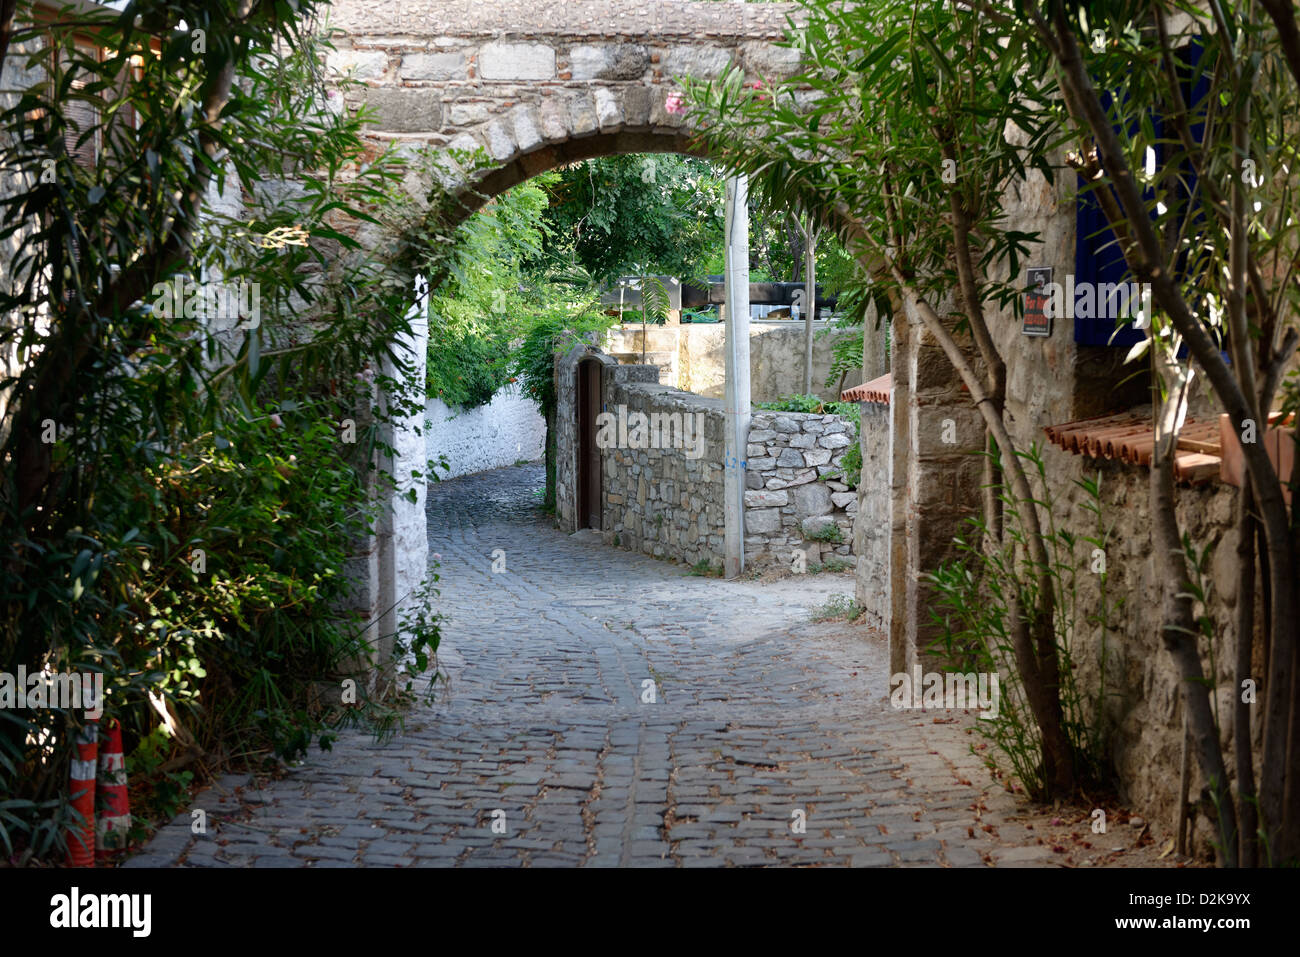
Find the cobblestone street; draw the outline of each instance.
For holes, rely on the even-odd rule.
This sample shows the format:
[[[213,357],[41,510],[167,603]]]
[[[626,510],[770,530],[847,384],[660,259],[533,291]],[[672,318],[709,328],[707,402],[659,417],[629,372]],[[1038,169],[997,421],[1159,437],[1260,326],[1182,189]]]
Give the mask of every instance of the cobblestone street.
[[[839,622],[810,623],[810,612],[836,594],[852,594],[849,573],[731,582],[689,575],[687,568],[564,536],[535,510],[543,472],[536,464],[483,473],[432,486],[428,508],[431,549],[442,556],[441,609],[447,617],[439,663],[452,680],[434,707],[415,711],[404,734],[382,747],[354,732],[261,790],[232,775],[195,801],[207,813],[207,834],[191,835],[189,812],[178,816],[127,866],[418,866],[973,865],[1061,862],[1022,803],[995,783],[969,748],[974,716],[892,711],[888,703],[885,640]],[[505,571],[493,573],[493,552],[504,551]],[[1109,852],[1133,841],[1101,837]]]

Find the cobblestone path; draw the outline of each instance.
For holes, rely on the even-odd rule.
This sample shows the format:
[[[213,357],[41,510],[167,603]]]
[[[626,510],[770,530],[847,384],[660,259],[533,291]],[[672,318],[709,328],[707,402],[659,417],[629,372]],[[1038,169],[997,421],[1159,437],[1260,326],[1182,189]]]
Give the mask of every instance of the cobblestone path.
[[[431,549],[442,556],[441,608],[447,616],[440,662],[452,681],[435,706],[413,713],[406,732],[383,746],[360,734],[343,735],[334,747],[260,788],[233,776],[197,797],[207,814],[208,833],[192,836],[189,813],[182,814],[126,866],[401,866],[952,865],[1052,862],[1053,853],[1016,819],[1017,799],[995,786],[970,749],[969,719],[890,710],[887,700],[887,654],[883,639],[840,623],[812,624],[809,613],[835,593],[852,594],[849,574],[810,575],[765,582],[694,577],[684,567],[581,541],[555,530],[534,508],[543,478],[541,467],[526,465],[434,485],[428,507]],[[493,573],[495,549],[504,550],[505,571]]]

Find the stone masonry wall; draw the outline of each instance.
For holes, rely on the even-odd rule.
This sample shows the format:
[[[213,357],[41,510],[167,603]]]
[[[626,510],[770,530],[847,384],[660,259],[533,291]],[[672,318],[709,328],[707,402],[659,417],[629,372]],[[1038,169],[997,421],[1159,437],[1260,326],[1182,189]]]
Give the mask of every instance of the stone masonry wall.
[[[860,402],[860,443],[863,464],[857,492],[858,509],[854,526],[854,550],[856,557],[855,601],[865,610],[867,626],[889,633],[891,611],[890,544],[891,520],[891,442],[892,436],[890,407],[888,403]]]
[[[603,453],[604,541],[661,558],[721,565],[725,555],[725,512],[723,458],[725,420],[721,402],[653,383],[615,383],[605,398],[605,410],[615,413],[622,406],[628,414],[698,415],[703,425],[703,455],[693,459],[685,448],[608,448]],[[755,411],[747,448],[745,508],[745,553],[747,566],[759,568],[775,565],[798,571],[796,550],[803,551],[803,568],[828,561],[835,554],[848,564],[857,494],[842,482],[826,477],[836,474],[845,451],[852,445],[853,424],[835,415]]]
[[[745,543],[746,562],[760,567],[774,562],[787,569],[798,571],[798,550],[807,566],[827,562],[835,554],[847,565],[851,554],[854,517],[858,507],[857,494],[842,479],[841,460],[853,443],[854,424],[836,415],[769,411],[757,411],[753,414],[746,452]]]
[[[609,330],[603,349],[612,355],[639,363],[644,344],[646,361],[664,365],[663,383],[707,397],[721,397],[725,389],[725,329],[722,323],[690,323],[647,326],[644,335],[640,324],[628,323]],[[804,391],[804,322],[785,320],[751,320],[750,325],[750,377],[752,402],[767,402]],[[827,401],[837,401],[840,395],[835,383],[824,385],[833,361],[833,347],[845,338],[861,343],[862,328],[834,329],[829,321],[814,322],[813,393]],[[845,374],[844,383],[855,386],[861,379],[861,371],[853,368]]]
[[[704,423],[700,447],[633,448],[631,441],[616,442],[602,451],[602,531],[604,542],[670,560],[720,565],[725,557],[723,402],[658,384],[659,367],[620,365],[592,347],[577,347],[557,359],[557,519],[561,529],[577,530],[577,451],[576,381],[579,362],[596,361],[602,364],[602,409],[614,415],[675,415]],[[795,571],[798,548],[806,567],[828,561],[833,554],[849,563],[857,493],[835,477],[843,456],[853,443],[853,424],[835,415],[754,411],[747,450],[745,563],[756,568],[775,565]]]
[[[331,25],[339,30],[328,65],[339,74],[350,74],[365,85],[348,93],[348,102],[366,104],[375,112],[369,136],[413,151],[425,146],[470,152],[484,148],[492,166],[472,192],[462,189],[478,175],[444,152],[440,183],[463,197],[467,214],[483,200],[544,170],[590,156],[622,152],[699,151],[683,124],[683,113],[670,105],[679,77],[712,78],[735,64],[752,80],[789,75],[798,70],[799,51],[776,46],[789,18],[802,16],[796,4],[687,2],[683,0],[568,0],[539,7],[523,0],[335,0],[330,7]],[[413,196],[427,196],[430,183],[407,184]]]
[[[603,452],[603,535],[606,543],[690,564],[705,561],[714,566],[724,559],[724,478],[723,474],[724,418],[721,401],[707,399],[661,385],[640,382],[616,384],[605,396],[605,410],[616,414],[624,406],[628,415],[657,413],[690,417],[703,424],[703,454],[694,459],[689,448],[606,448]]]

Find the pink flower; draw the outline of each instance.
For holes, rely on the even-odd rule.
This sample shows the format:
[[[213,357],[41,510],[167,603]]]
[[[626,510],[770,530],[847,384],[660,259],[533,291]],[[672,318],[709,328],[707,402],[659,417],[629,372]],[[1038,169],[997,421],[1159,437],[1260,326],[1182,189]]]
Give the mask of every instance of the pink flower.
[[[432,557],[436,561],[441,561],[442,557],[440,553],[435,552]]]
[[[283,423],[281,417],[275,413],[269,415],[269,420],[272,427],[278,429],[282,427]]]
[[[673,91],[668,94],[665,103],[665,109],[670,114],[683,114],[686,112],[682,95],[679,91]]]

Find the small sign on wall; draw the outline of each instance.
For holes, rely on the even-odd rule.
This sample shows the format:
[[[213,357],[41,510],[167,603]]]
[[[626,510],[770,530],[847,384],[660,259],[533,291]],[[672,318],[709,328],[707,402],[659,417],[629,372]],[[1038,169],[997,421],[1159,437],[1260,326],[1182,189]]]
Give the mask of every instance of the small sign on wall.
[[[1053,267],[1032,267],[1027,270],[1028,280],[1028,287],[1025,294],[1025,303],[1022,330],[1023,335],[1045,337],[1050,336],[1052,329],[1052,318],[1047,313],[1046,306],[1049,300],[1047,286],[1052,282]]]

